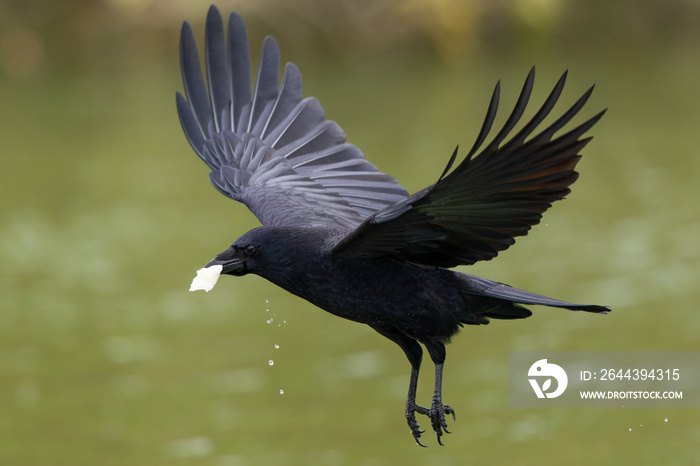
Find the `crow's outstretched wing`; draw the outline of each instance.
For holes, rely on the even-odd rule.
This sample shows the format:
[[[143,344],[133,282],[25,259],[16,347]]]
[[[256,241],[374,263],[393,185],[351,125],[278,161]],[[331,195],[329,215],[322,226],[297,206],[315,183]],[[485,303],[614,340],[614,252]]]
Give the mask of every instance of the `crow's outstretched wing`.
[[[242,19],[233,12],[229,19],[227,40],[220,12],[212,5],[207,16],[205,42],[206,82],[202,72],[196,44],[190,25],[185,21],[182,28],[180,54],[185,96],[177,93],[177,107],[183,129],[192,147],[211,169],[210,180],[221,193],[248,206],[264,225],[275,226],[291,225],[318,226],[352,229],[370,215],[407,197],[408,193],[389,176],[378,171],[355,146],[346,143],[344,133],[336,123],[325,120],[323,109],[315,98],[302,98],[301,76],[295,65],[287,63],[281,83],[279,49],[273,38],[267,37],[263,43],[258,72],[251,92],[251,65],[247,35]]]
[[[486,138],[495,118],[500,92],[500,83],[496,87],[482,128],[473,147],[466,157],[453,171],[448,172],[456,156],[456,150],[442,175],[435,184],[393,205],[375,213],[339,242],[333,250],[338,254],[359,257],[394,256],[403,260],[427,266],[449,267],[472,264],[478,261],[491,259],[514,243],[517,236],[526,235],[532,226],[539,222],[543,212],[570,192],[569,187],[578,177],[575,167],[580,157],[579,152],[591,138],[580,138],[597,122],[604,111],[564,134],[554,137],[555,133],[571,120],[583,106],[592,92],[592,87],[561,117],[536,135],[529,137],[552,109],[564,88],[565,72],[541,108],[528,123],[507,142],[503,142],[522,116],[529,99],[534,80],[534,67],[528,76],[515,108],[499,133],[477,156],[473,157]]]

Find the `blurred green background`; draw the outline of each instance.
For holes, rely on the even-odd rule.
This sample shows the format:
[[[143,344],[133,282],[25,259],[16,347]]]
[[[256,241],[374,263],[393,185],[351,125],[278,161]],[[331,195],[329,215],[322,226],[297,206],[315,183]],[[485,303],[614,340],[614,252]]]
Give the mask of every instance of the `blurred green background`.
[[[427,450],[415,447],[403,417],[409,367],[400,349],[368,328],[333,317],[255,277],[224,278],[210,294],[186,291],[196,269],[257,222],[245,208],[221,196],[208,184],[207,171],[181,134],[173,96],[181,87],[177,55],[179,27],[184,19],[191,21],[201,45],[208,2],[176,0],[0,0],[0,274],[0,465],[275,465],[508,464],[539,465],[580,464],[699,465],[700,425],[696,409],[508,409],[507,404],[507,351],[528,350],[697,350],[700,319],[697,309],[700,249],[698,126],[700,122],[700,4],[693,1],[483,0],[219,1],[222,12],[239,11],[247,22],[254,57],[265,34],[276,35],[285,61],[297,62],[305,79],[305,95],[315,95],[367,157],[413,192],[436,180],[456,144],[468,148],[477,134],[496,80],[502,79],[501,123],[514,102],[530,66],[538,66],[531,115],[565,69],[571,71],[559,112],[595,81],[597,88],[579,120],[608,106],[579,167],[581,176],[568,199],[547,213],[541,225],[496,260],[469,268],[469,272],[570,301],[612,305],[614,312],[606,317],[537,307],[531,319],[466,328],[448,349],[444,396],[459,414],[443,449],[426,433]],[[430,400],[432,366],[427,363],[419,389],[419,400]]]

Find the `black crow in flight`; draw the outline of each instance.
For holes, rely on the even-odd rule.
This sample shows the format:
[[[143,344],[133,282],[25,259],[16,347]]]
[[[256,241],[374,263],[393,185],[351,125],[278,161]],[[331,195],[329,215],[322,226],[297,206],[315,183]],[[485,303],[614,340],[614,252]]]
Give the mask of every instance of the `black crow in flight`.
[[[256,274],[336,316],[366,324],[401,347],[412,366],[405,415],[415,440],[421,445],[416,413],[428,416],[440,444],[443,432],[448,433],[445,417],[456,412],[443,402],[441,394],[445,345],[466,324],[485,324],[493,319],[518,319],[532,315],[523,305],[540,305],[606,314],[606,306],[575,304],[539,295],[485,279],[447,269],[491,259],[514,243],[514,237],[526,235],[552,203],[565,197],[578,174],[575,170],[582,149],[591,138],[581,138],[602,116],[603,111],[564,134],[554,135],[578,113],[592,93],[592,88],[550,126],[537,130],[563,92],[565,73],[537,113],[516,134],[511,134],[526,108],[534,82],[534,69],[530,72],[512,113],[496,136],[482,148],[493,123],[500,98],[497,84],[480,132],[467,156],[453,168],[457,155],[456,149],[437,182],[411,196],[393,179],[368,162],[335,122],[326,120],[321,106],[315,98],[303,98],[300,71],[289,62],[280,81],[280,53],[273,37],[264,39],[257,75],[252,81],[250,53],[245,26],[238,14],[230,14],[227,37],[219,11],[212,5],[206,21],[204,78],[192,29],[186,21],[182,28],[180,54],[185,95],[177,93],[177,109],[186,136],[196,153],[211,168],[210,181],[219,192],[246,205],[264,225],[247,232],[201,269],[191,289],[211,289],[220,273],[237,276]],[[435,365],[435,389],[429,408],[416,404],[416,388],[422,357],[422,343]]]

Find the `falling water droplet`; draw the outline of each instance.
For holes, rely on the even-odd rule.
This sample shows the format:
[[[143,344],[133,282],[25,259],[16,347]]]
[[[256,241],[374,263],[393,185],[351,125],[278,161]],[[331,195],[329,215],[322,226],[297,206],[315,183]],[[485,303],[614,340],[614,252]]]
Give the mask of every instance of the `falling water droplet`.
[[[268,363],[270,366],[274,365],[274,361],[273,360],[269,360]]]

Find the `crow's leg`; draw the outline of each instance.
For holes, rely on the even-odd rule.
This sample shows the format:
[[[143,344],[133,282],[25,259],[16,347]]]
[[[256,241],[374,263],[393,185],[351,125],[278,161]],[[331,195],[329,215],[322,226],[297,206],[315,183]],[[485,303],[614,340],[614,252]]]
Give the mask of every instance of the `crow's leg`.
[[[429,415],[429,409],[416,404],[417,385],[419,373],[419,367],[413,366],[412,368],[406,405],[405,416],[412,434],[418,445],[425,447],[419,440],[421,435],[425,431],[421,430],[415,416],[416,411],[420,414]]]
[[[405,416],[412,434],[418,445],[424,446],[419,440],[424,430],[421,430],[415,416],[416,412],[420,414],[429,415],[430,410],[416,404],[416,397],[418,380],[423,351],[420,345],[417,341],[402,333],[390,328],[372,327],[379,333],[393,341],[401,347],[410,363],[412,368],[406,405]]]
[[[451,414],[454,422],[456,419],[455,410],[442,402],[442,385],[443,371],[445,356],[445,347],[443,342],[439,341],[428,341],[424,343],[435,365],[435,384],[433,398],[431,408],[425,413],[417,411],[427,415],[430,418],[432,427],[437,434],[438,443],[442,446],[441,436],[445,433],[449,433],[445,417],[446,414]]]
[[[427,414],[430,419],[433,429],[437,434],[438,443],[442,446],[441,437],[443,433],[449,433],[445,417],[446,414],[451,414],[453,418],[453,421],[456,420],[455,410],[448,405],[443,404],[442,399],[442,377],[444,364],[440,363],[435,365],[435,388],[431,408]]]

